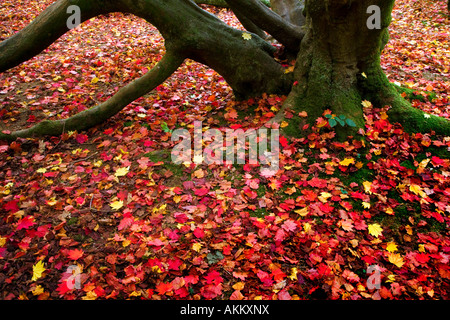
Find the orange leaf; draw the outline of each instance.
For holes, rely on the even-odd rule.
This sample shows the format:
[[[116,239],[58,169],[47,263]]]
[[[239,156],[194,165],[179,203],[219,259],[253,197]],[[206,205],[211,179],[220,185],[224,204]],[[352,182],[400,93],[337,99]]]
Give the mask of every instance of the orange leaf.
[[[74,250],[69,250],[68,255],[69,259],[76,261],[77,260],[82,257],[84,253],[82,249],[72,249]]]
[[[240,291],[238,290],[236,290],[231,294],[230,299],[231,300],[242,300],[244,297]]]

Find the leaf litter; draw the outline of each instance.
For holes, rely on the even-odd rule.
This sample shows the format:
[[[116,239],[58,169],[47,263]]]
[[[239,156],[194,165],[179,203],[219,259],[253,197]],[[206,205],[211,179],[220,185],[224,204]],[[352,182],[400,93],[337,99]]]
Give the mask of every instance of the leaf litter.
[[[385,111],[364,102],[366,126],[355,139],[337,142],[324,114],[308,137],[290,140],[281,137],[280,169],[275,176],[262,176],[259,165],[175,165],[170,161],[171,131],[177,128],[192,130],[194,120],[201,120],[210,127],[244,129],[257,127],[272,117],[280,108],[285,97],[269,95],[242,102],[234,102],[231,90],[222,77],[201,64],[188,60],[173,76],[153,92],[131,104],[117,116],[86,132],[65,132],[61,137],[18,141],[0,146],[1,181],[0,186],[0,295],[2,299],[313,299],[448,299],[450,290],[449,183],[450,139],[429,134],[408,134],[397,124],[390,123]],[[92,19],[63,37],[37,57],[0,75],[0,117],[2,129],[27,126],[46,118],[66,117],[105,100],[121,86],[147,72],[164,54],[163,40],[155,28],[136,17],[119,13]],[[394,8],[390,40],[382,57],[382,64],[391,81],[414,90],[408,97],[416,107],[429,113],[449,118],[449,48],[446,40],[450,32],[444,1],[401,1]],[[0,40],[21,29],[52,1],[28,1],[18,6],[6,1],[0,9]],[[380,270],[380,289],[369,289],[367,269],[375,264]],[[228,23],[238,27],[238,22],[229,11],[208,8]]]

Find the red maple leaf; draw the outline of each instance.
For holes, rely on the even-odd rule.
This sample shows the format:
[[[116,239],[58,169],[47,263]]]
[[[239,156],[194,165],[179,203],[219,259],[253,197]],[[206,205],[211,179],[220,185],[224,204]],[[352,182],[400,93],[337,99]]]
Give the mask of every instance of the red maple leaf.
[[[183,261],[177,258],[173,258],[175,259],[168,259],[167,262],[170,270],[179,270],[179,267],[182,265]]]
[[[215,298],[222,293],[222,284],[215,285],[211,284],[208,284],[200,289],[200,292],[203,297],[209,299],[213,299]]]
[[[123,219],[120,222],[118,228],[119,231],[127,228],[133,224],[134,220],[134,219],[131,214],[132,213],[126,213],[123,215]]]
[[[425,264],[426,263],[430,260],[429,255],[425,253],[416,253],[415,258],[415,259],[417,262]]]
[[[88,136],[84,134],[77,134],[76,139],[77,142],[81,144],[86,142],[88,140]]]
[[[209,284],[218,284],[222,282],[223,280],[223,279],[220,275],[220,273],[213,269],[205,276],[206,282]]]
[[[68,251],[68,255],[69,259],[76,261],[77,260],[82,257],[84,253],[82,249],[73,249]]]
[[[282,227],[285,231],[289,232],[290,231],[294,231],[296,229],[297,225],[293,220],[289,219],[290,220],[286,220],[283,224]]]
[[[196,237],[199,238],[203,238],[205,234],[202,228],[198,227],[193,231],[195,232],[193,232]]]
[[[8,202],[3,206],[5,210],[8,210],[12,212],[13,213],[17,212],[19,210],[18,203],[16,200],[13,200]]]
[[[66,293],[70,291],[72,291],[72,289],[69,289],[67,285],[67,280],[63,281],[58,285],[58,286],[56,290],[60,295],[61,296],[62,296]]]
[[[160,282],[156,287],[156,292],[157,290],[158,294],[163,295],[167,293],[172,291],[172,285],[173,284],[169,283]]]
[[[209,192],[208,188],[204,187],[197,189],[194,191],[195,195],[199,196],[203,196],[207,194]]]
[[[27,229],[36,224],[34,221],[34,216],[26,216],[18,221],[16,229],[19,230],[23,229]]]

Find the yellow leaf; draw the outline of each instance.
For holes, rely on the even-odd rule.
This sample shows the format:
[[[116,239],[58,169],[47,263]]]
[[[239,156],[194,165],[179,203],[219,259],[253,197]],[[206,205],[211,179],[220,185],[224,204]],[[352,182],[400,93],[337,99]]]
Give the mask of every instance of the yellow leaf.
[[[44,292],[44,288],[40,285],[37,285],[33,291],[32,289],[32,294],[35,295],[39,295],[43,293]]]
[[[91,83],[95,84],[96,83],[100,80],[98,77],[94,77],[91,81]]]
[[[426,194],[419,185],[412,184],[409,188],[412,193],[413,191],[413,193],[422,197],[425,197],[426,195]]]
[[[34,281],[35,281],[42,277],[42,273],[47,269],[45,268],[42,260],[38,261],[33,267],[33,275],[31,280]]]
[[[194,251],[199,252],[202,246],[200,243],[194,243],[192,246],[192,248]]]
[[[38,173],[46,173],[47,171],[47,169],[45,168],[39,168],[39,169],[35,171]]]
[[[396,244],[393,242],[389,242],[386,247],[386,250],[391,253],[397,251],[397,249],[398,249]]]
[[[252,38],[251,34],[244,32],[242,34],[242,38],[245,40],[251,40]]]
[[[152,272],[158,273],[162,273],[162,272],[161,268],[157,265],[156,265],[151,268]]]
[[[196,178],[200,179],[204,177],[204,171],[201,169],[197,169],[199,170],[194,171],[194,173],[193,173]]]
[[[282,121],[280,125],[281,128],[287,127],[289,124],[288,122],[284,121]]]
[[[367,78],[367,75],[363,72],[360,74],[365,78]]]
[[[118,210],[123,207],[124,203],[122,200],[118,200],[120,201],[115,201],[111,203],[110,204],[111,208],[115,210]]]
[[[95,162],[92,164],[96,167],[100,167],[102,164],[103,163],[102,160],[99,160]]]
[[[233,289],[238,290],[242,290],[244,288],[245,284],[246,283],[244,283],[240,281],[240,282],[235,283],[232,287]]]
[[[299,279],[297,277],[298,271],[299,270],[295,267],[292,267],[291,270],[291,275],[287,276],[292,280],[294,281]]]
[[[307,223],[306,222],[303,226],[304,231],[307,232],[311,230],[311,224]]]
[[[388,275],[388,279],[386,281],[387,283],[391,283],[395,281],[395,275],[391,274],[392,275]]]
[[[430,161],[430,159],[426,159],[422,160],[419,164],[420,169],[421,168],[425,168],[428,164]]]
[[[425,247],[424,244],[419,244],[419,246],[418,251],[422,253],[426,252],[425,251]]]
[[[141,291],[134,291],[128,296],[132,297],[136,297],[141,296],[142,292],[141,294]]]
[[[352,158],[346,158],[338,163],[340,164],[338,165],[345,166],[349,166],[350,164],[354,164],[355,162],[356,161]]]
[[[413,233],[412,227],[408,225],[407,226],[406,224],[405,229],[407,232],[407,234],[412,235]]]
[[[371,205],[370,203],[366,202],[362,202],[363,208],[368,209],[370,209]]]
[[[301,216],[306,216],[308,213],[308,207],[304,207],[304,208],[296,210],[293,211]]]
[[[371,190],[372,182],[368,181],[364,181],[363,184],[365,192],[369,194],[372,194]]]
[[[95,300],[97,299],[97,295],[94,291],[90,291],[86,293],[87,294],[80,299],[84,300]]]
[[[373,223],[375,224],[369,224],[368,227],[369,234],[373,236],[378,238],[382,233],[383,229],[382,228],[378,223]]]
[[[51,198],[45,202],[50,206],[52,206],[56,204],[57,202],[56,198],[54,197]]]
[[[5,237],[1,237],[0,235],[0,247],[3,247],[6,243],[7,238]]]
[[[320,201],[324,203],[328,201],[326,200],[332,196],[330,193],[326,192],[321,192],[320,196],[318,198]]]
[[[152,214],[160,213],[162,214],[166,214],[166,211],[165,211],[167,204],[165,204],[161,205],[158,209],[158,207],[154,207],[152,210]]]
[[[294,71],[295,67],[294,65],[292,66],[291,66],[285,69],[284,73],[286,74],[291,73]]]
[[[389,263],[390,262],[395,265],[399,268],[401,268],[402,267],[404,263],[403,259],[400,254],[396,253],[389,253],[388,256]]]
[[[127,239],[122,241],[122,246],[125,247],[129,246],[131,243],[131,241]]]
[[[361,102],[362,106],[367,108],[372,106],[372,103],[369,101],[365,100]]]
[[[123,168],[118,168],[115,173],[115,175],[116,177],[125,176],[127,173],[128,175],[129,169],[131,167],[121,167]]]

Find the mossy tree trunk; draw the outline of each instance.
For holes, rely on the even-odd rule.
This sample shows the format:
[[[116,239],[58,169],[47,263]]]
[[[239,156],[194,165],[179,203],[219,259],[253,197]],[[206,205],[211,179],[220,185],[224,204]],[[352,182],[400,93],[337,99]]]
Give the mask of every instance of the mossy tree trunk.
[[[356,126],[336,126],[337,135],[342,138],[353,134],[364,125],[362,100],[367,100],[376,106],[392,106],[388,113],[392,121],[401,122],[409,131],[428,131],[433,130],[438,133],[449,134],[450,130],[448,121],[437,117],[427,120],[422,112],[413,108],[404,100],[390,83],[381,68],[380,55],[389,37],[388,31],[394,0],[307,0],[305,9],[307,32],[301,44],[294,73],[295,83],[282,109],[273,121],[287,120],[291,124],[284,130],[291,135],[298,135],[302,133],[301,129],[308,121],[311,125],[314,120],[321,116],[326,109],[330,109],[335,116],[342,115],[352,120]],[[307,121],[300,118],[284,119],[286,109],[297,111],[307,111],[308,115]],[[380,10],[378,16],[367,8],[375,4]]]

